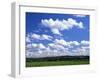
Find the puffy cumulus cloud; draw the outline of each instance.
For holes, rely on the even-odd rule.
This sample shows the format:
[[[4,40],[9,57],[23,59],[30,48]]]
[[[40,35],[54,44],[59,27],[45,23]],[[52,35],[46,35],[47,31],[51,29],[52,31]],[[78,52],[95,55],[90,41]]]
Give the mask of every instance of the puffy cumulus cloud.
[[[41,39],[40,36],[40,35],[34,33],[34,35],[33,33],[31,37],[34,39]]]
[[[44,34],[42,36],[41,34],[41,39],[46,40],[44,39],[49,40],[50,40],[54,37]]]
[[[82,40],[81,42],[75,41],[66,41],[62,39],[55,39],[53,42],[46,44],[45,45],[41,43],[33,43],[27,44],[27,46],[26,53],[27,57],[32,57],[36,58],[39,57],[37,58],[41,57],[45,57],[60,56],[67,56],[65,55],[74,56],[81,56],[79,55],[85,56],[89,56],[89,52],[90,48],[89,50],[89,45],[86,44],[90,41],[88,41]],[[72,48],[69,46],[74,46]],[[82,45],[84,44],[87,46]]]
[[[75,57],[75,55],[80,56],[81,55],[85,56],[89,56],[89,47],[84,47],[86,48],[81,47],[73,50],[72,49],[72,53]]]
[[[33,33],[35,34],[32,34],[31,38],[32,36],[32,39],[45,40],[50,40],[54,37],[44,34],[41,35],[37,34]]]
[[[84,28],[83,24],[80,20],[80,22],[78,22],[74,19],[70,18],[67,19],[69,20],[63,20],[63,24],[64,23],[66,27],[63,29],[70,29],[74,27],[82,29]]]
[[[38,48],[41,49],[45,49],[46,48],[41,42],[39,45],[38,43]]]
[[[32,43],[32,48],[43,49],[47,48],[41,43],[38,44]]]
[[[89,46],[89,41],[82,40],[81,42],[75,41],[66,41],[63,39],[56,39],[52,42],[47,44],[46,45],[53,48],[57,48],[64,49],[64,47],[71,48],[71,45],[73,47],[77,46],[81,46],[81,47],[85,48]],[[30,44],[27,44],[28,48],[31,46],[32,47],[41,49],[39,48],[46,48],[45,45],[44,45],[41,43],[34,43]]]
[[[52,43],[48,44],[48,45],[51,49],[60,50],[64,50],[65,49],[64,46],[58,44]]]
[[[77,22],[75,19],[69,18],[66,20],[65,19],[61,20],[58,19],[54,20],[51,18],[49,19],[43,19],[41,20],[41,24],[47,27],[49,27],[54,34],[59,34],[57,35],[61,34],[60,31],[62,30],[66,30],[64,29],[68,30],[74,27],[82,29],[84,28],[83,24],[80,20],[80,22]]]
[[[31,44],[27,44],[26,47],[26,48],[31,49],[38,49],[36,50],[41,49],[46,49],[45,45],[41,43],[35,44],[37,43],[29,43]]]
[[[51,30],[53,33],[54,34],[62,35],[58,29],[54,28],[55,29],[51,29]]]
[[[79,46],[81,44],[77,41],[66,41],[63,39],[55,39],[54,43],[57,44],[65,46],[70,46],[68,47],[73,46]]]
[[[32,43],[32,47],[35,48],[37,48],[38,44],[34,43]]]
[[[82,48],[80,47],[76,49],[72,49],[70,52],[69,50],[65,48],[62,50],[60,49],[59,45],[49,45],[55,48],[57,49],[53,49],[49,47],[48,48],[44,50],[40,49],[37,50],[39,51],[36,51],[32,52],[27,50],[27,53],[25,54],[28,54],[27,57],[31,57],[35,58],[46,57],[59,56],[89,56],[89,47],[88,49],[86,48]]]
[[[32,48],[32,44],[27,44],[26,47],[27,49]]]
[[[83,29],[84,27],[83,28],[83,23],[81,22],[78,23],[80,24],[76,24],[80,27],[79,28]]]
[[[81,45],[89,45],[89,41],[83,40],[81,41]]]
[[[26,37],[26,42],[28,43],[32,42],[31,41],[29,37]]]
[[[69,43],[70,45],[74,45],[79,46],[81,44],[77,41],[70,41]]]
[[[54,42],[47,45],[51,48],[53,48],[59,50],[64,50],[62,51],[67,50],[69,50],[67,49],[72,48],[76,46],[80,46],[80,43],[77,41],[66,41],[63,39],[56,39],[53,41]]]
[[[68,55],[68,51],[63,49],[65,48],[64,47],[60,45],[50,44],[50,46],[44,49],[39,49],[38,47],[38,50],[32,51],[30,49],[26,50],[26,57],[38,58],[43,57],[47,57],[60,56]],[[62,53],[62,51],[63,51],[63,52]],[[65,51],[67,52],[64,52]]]
[[[60,39],[55,39],[54,43],[60,45],[66,46],[69,45],[68,42],[67,42],[63,39],[58,40]]]
[[[87,50],[89,50],[89,46],[83,46],[80,48]]]

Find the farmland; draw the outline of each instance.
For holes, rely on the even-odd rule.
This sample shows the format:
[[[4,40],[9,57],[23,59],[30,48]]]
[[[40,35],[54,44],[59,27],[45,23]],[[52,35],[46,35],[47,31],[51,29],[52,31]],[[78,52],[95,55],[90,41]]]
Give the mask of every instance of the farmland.
[[[51,57],[37,58],[26,58],[26,67],[35,67],[48,66],[55,66],[68,65],[78,65],[89,64],[89,56],[62,56],[58,57]]]

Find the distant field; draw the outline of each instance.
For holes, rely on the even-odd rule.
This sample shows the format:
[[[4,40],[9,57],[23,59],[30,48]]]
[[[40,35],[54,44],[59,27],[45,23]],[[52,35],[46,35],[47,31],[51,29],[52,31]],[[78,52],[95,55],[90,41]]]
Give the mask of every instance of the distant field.
[[[87,60],[75,60],[77,61],[72,60],[70,61],[46,61],[42,62],[44,61],[38,62],[26,62],[26,67],[33,67],[46,66],[52,66],[65,65],[78,65],[85,64],[89,64],[89,61]]]
[[[73,57],[75,58],[71,57],[66,58],[64,57],[57,58],[59,57],[55,58],[44,58],[36,59],[30,58],[26,58],[26,67],[35,67],[48,66],[54,66],[67,65],[76,65],[89,64],[89,58],[87,57]]]

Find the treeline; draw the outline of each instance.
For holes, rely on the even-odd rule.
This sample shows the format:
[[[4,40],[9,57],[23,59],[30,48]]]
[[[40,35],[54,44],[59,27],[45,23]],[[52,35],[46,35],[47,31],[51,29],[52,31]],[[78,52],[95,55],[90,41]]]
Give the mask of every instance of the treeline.
[[[38,58],[26,58],[26,62],[33,62],[38,61],[36,62],[45,61],[62,61],[75,60],[89,60],[89,56],[57,56],[55,57],[50,57]]]

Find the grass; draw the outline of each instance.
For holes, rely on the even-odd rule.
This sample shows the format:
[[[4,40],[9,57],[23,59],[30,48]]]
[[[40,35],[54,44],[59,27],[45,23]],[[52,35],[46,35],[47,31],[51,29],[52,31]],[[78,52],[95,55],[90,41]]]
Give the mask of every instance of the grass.
[[[89,60],[87,59],[81,59],[83,60],[80,59],[78,60],[71,60],[57,61],[34,61],[26,62],[26,67],[35,67],[48,66],[55,66],[68,65],[76,65],[89,64]]]

